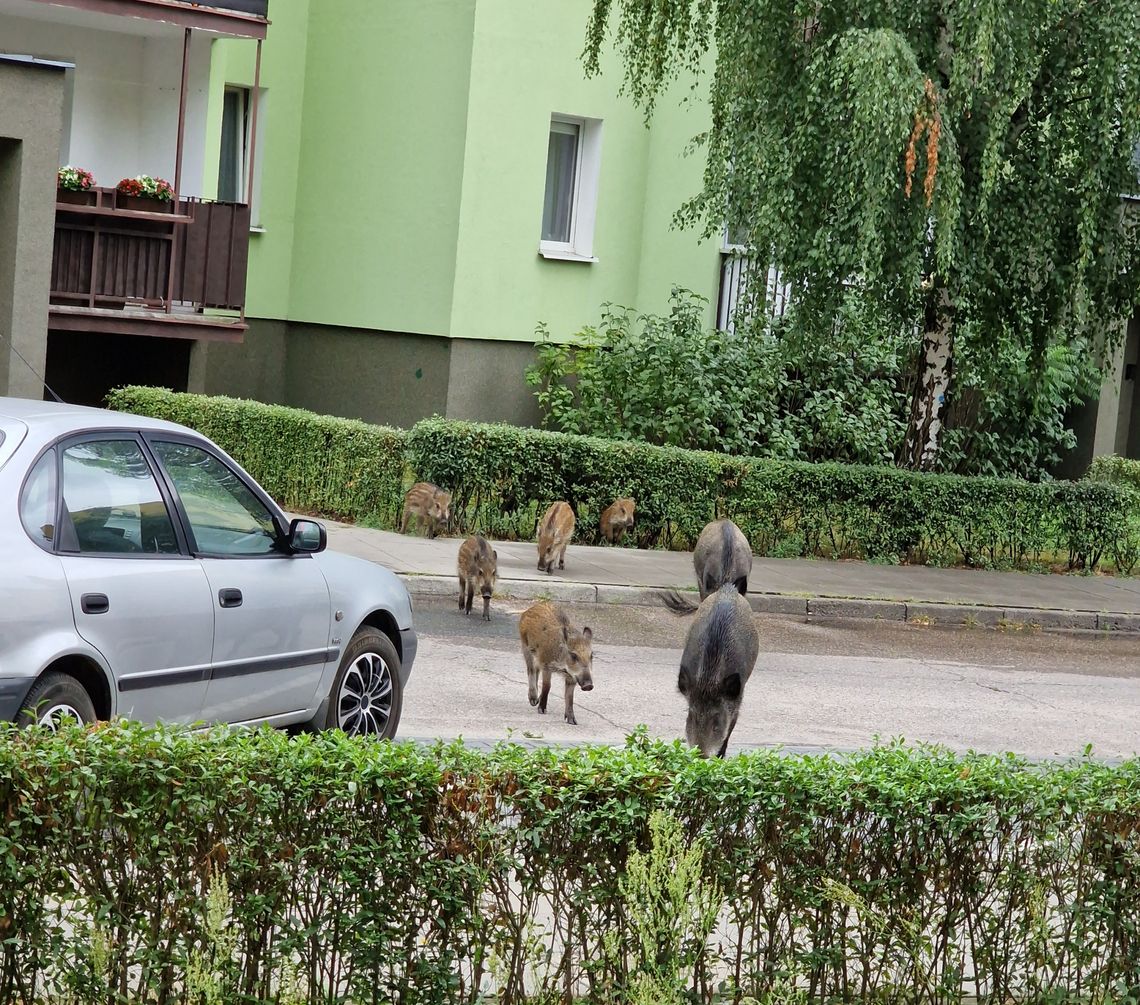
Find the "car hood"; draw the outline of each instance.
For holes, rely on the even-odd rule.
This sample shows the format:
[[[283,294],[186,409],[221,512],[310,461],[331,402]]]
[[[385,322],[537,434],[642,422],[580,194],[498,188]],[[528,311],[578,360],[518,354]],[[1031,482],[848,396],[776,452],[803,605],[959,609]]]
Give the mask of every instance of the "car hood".
[[[326,550],[314,556],[324,574],[334,606],[344,611],[354,624],[372,611],[385,608],[392,614],[401,630],[412,628],[412,611],[410,595],[402,580],[387,568],[367,560],[330,550]]]

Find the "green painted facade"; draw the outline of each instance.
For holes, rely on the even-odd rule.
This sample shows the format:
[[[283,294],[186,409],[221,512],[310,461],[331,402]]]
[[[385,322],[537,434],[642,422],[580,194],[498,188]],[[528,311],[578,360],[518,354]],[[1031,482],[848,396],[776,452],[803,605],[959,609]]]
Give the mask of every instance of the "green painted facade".
[[[619,96],[620,67],[613,61],[599,79],[586,80],[580,58],[590,4],[578,0],[276,0],[263,53],[259,198],[254,219],[265,231],[251,236],[247,315],[281,322],[306,328],[306,370],[323,357],[312,345],[314,326],[371,333],[379,353],[393,335],[475,340],[494,358],[494,343],[531,343],[537,323],[544,320],[557,338],[595,320],[603,301],[662,311],[673,285],[684,285],[709,297],[712,323],[719,280],[720,244],[671,227],[672,214],[700,186],[701,158],[684,156],[686,144],[706,123],[702,105],[681,106],[689,87],[678,84],[675,100],[661,102],[649,129],[628,98]],[[603,120],[593,263],[546,260],[538,254],[551,113]],[[253,42],[218,40],[213,45],[209,150],[217,150],[225,84],[249,85],[253,79]],[[521,381],[516,354],[485,364],[490,373],[507,366],[506,380]],[[211,347],[209,353],[236,360],[243,350]],[[453,394],[448,376],[447,407],[471,394]],[[413,365],[417,354],[410,349],[393,354]],[[284,367],[283,385],[304,385]],[[210,366],[219,378],[242,367]],[[465,374],[475,365],[469,350],[462,355]],[[216,189],[216,163],[204,189]],[[346,353],[340,345],[334,355],[343,368]]]

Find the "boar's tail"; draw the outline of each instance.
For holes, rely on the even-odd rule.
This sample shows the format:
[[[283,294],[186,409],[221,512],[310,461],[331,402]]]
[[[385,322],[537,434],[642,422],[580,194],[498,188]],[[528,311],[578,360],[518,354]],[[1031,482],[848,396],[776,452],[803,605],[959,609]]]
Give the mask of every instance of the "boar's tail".
[[[658,592],[658,597],[671,612],[678,615],[687,615],[696,612],[699,605],[683,597],[675,590]]]

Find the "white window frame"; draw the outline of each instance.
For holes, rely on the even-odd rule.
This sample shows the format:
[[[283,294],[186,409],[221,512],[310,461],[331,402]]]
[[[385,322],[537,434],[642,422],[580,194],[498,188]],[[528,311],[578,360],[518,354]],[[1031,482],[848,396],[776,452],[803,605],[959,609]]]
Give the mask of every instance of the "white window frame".
[[[735,244],[730,242],[730,228],[727,222],[723,226],[722,233],[721,252],[726,254],[731,253],[746,253],[748,250],[748,246],[744,244]]]
[[[557,123],[578,126],[577,160],[575,166],[575,178],[570,211],[570,240],[566,242],[539,240],[539,254],[545,259],[593,263],[599,260],[592,254],[597,210],[603,120],[554,112],[546,134],[548,141],[551,128]]]

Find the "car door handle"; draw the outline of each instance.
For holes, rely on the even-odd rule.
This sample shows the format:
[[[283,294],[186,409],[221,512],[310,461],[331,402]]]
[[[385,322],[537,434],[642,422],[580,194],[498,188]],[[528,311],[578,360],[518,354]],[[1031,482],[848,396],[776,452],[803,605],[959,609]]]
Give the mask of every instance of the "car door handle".
[[[105,594],[95,593],[90,593],[81,595],[81,609],[83,613],[92,615],[106,613],[109,609],[109,599]]]
[[[218,595],[221,608],[232,608],[241,607],[243,600],[241,589],[231,588],[220,589]]]

